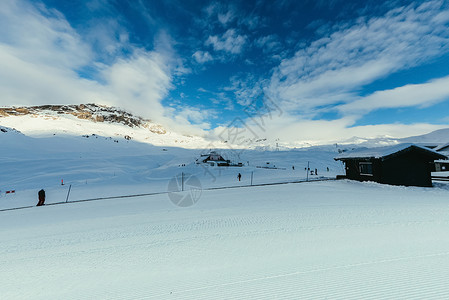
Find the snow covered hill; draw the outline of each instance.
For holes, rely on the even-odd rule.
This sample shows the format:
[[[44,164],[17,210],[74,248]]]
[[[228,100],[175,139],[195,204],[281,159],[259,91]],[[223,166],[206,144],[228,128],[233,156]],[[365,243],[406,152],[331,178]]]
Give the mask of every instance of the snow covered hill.
[[[6,127],[1,127],[0,136],[0,163],[2,170],[0,174],[0,195],[4,195],[0,203],[0,208],[4,208],[31,205],[35,202],[36,192],[43,187],[48,193],[48,202],[59,202],[65,199],[70,185],[72,186],[70,200],[78,200],[91,198],[167,191],[168,182],[180,173],[193,174],[199,179],[204,187],[212,187],[255,184],[277,182],[287,182],[306,179],[308,175],[305,169],[309,163],[311,170],[317,169],[318,175],[310,176],[312,180],[321,177],[333,177],[343,172],[341,163],[332,160],[337,153],[335,146],[323,147],[285,151],[238,150],[226,148],[217,149],[223,156],[235,163],[241,162],[243,167],[215,167],[196,163],[202,154],[208,153],[209,149],[188,149],[176,147],[156,146],[133,139],[128,140],[123,137],[112,138],[94,134],[80,136],[59,134],[47,136],[28,136]],[[4,191],[15,190],[15,195],[6,197]],[[242,173],[242,182],[237,181],[237,173]]]
[[[117,139],[133,139],[141,142],[159,146],[170,146],[188,148],[197,148],[206,147],[210,142],[201,137],[195,136],[188,136],[167,130],[162,125],[154,123],[150,120],[144,119],[117,108],[102,106],[94,104],[82,104],[80,105],[50,105],[29,107],[7,108],[0,108],[0,125],[5,127],[14,128],[23,133],[29,136],[38,137],[47,137],[57,135],[66,135],[79,136],[92,134]]]
[[[219,167],[196,163],[211,145],[203,138],[178,135],[132,115],[93,105],[28,109],[2,110],[0,122],[0,281],[1,299],[73,299],[77,298],[164,299],[299,299],[412,299],[446,299],[449,295],[448,283],[449,243],[447,232],[449,221],[447,212],[449,187],[438,183],[434,189],[390,186],[346,181],[319,181],[345,173],[342,164],[334,160],[339,148],[334,145],[273,151],[269,145],[250,149],[235,149],[225,143],[216,150],[226,159],[241,163],[242,167]],[[176,205],[168,192],[175,192],[178,197],[196,196],[196,204],[187,208]],[[46,190],[46,207],[36,207],[38,189]],[[416,142],[432,138],[445,140],[446,130],[423,137],[414,137]],[[190,178],[197,178],[196,186],[190,183]],[[307,180],[316,182],[289,183]],[[186,184],[186,191],[178,192]],[[90,200],[109,197],[99,201]]]
[[[168,182],[180,173],[193,174],[199,179],[204,187],[212,187],[280,182],[288,182],[307,179],[311,174],[305,170],[309,166],[314,172],[313,179],[322,177],[331,178],[344,173],[343,165],[333,159],[341,149],[359,147],[363,144],[336,145],[295,148],[270,146],[271,142],[261,139],[246,149],[238,149],[226,143],[215,142],[211,143],[203,137],[185,136],[169,131],[158,125],[118,109],[90,104],[85,105],[47,106],[0,109],[0,163],[2,170],[0,174],[0,195],[5,196],[5,191],[16,190],[14,197],[4,198],[0,202],[0,208],[15,207],[34,203],[36,191],[44,187],[50,194],[49,201],[57,202],[66,197],[68,186],[72,185],[71,200],[77,200],[98,197],[167,191]],[[209,152],[211,147],[216,150],[225,158],[235,163],[242,163],[242,167],[219,168],[195,163],[200,156]],[[441,130],[425,136],[409,138],[414,141],[449,141],[449,130]],[[385,140],[371,141],[372,145],[379,146],[389,143]],[[237,182],[237,173],[242,173],[242,182]],[[401,140],[389,140],[393,145]]]
[[[401,142],[404,143],[426,143],[434,145],[440,145],[449,143],[449,128],[445,128],[447,129],[440,129],[424,135],[410,137],[398,140]]]
[[[191,149],[210,148],[212,144],[214,148],[239,148],[244,147],[248,149],[265,150],[285,150],[310,147],[314,145],[299,141],[281,141],[277,139],[271,140],[266,138],[248,139],[238,145],[228,145],[229,141],[212,139],[200,136],[179,134],[147,119],[133,115],[121,109],[93,104],[82,104],[78,105],[49,105],[26,107],[18,107],[0,108],[0,126],[14,128],[28,136],[39,137],[46,137],[56,135],[72,135],[79,136],[92,134],[117,139],[133,139],[140,142],[147,143],[157,146],[167,146],[187,148]],[[435,145],[449,143],[449,128],[439,130],[425,135],[409,137],[400,139],[388,136],[375,138],[355,137],[341,142],[338,144],[370,147],[392,145],[400,143],[425,143]]]

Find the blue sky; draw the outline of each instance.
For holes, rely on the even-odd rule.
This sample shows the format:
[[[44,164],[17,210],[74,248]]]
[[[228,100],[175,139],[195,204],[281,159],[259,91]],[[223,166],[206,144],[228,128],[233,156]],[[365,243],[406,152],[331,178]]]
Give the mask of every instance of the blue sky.
[[[98,0],[82,1],[46,0],[42,1],[3,0],[0,7],[0,105],[74,104],[92,102],[117,106],[149,118],[175,130],[187,133],[222,137],[228,126],[246,128],[246,136],[293,142],[329,143],[357,136],[368,137],[391,136],[399,137],[424,133],[449,126],[449,2],[440,0],[422,1],[351,1],[347,0],[273,1],[183,1],[179,0],[143,1]],[[274,111],[248,109],[248,105],[262,99],[274,105]],[[261,124],[254,116],[264,118]]]

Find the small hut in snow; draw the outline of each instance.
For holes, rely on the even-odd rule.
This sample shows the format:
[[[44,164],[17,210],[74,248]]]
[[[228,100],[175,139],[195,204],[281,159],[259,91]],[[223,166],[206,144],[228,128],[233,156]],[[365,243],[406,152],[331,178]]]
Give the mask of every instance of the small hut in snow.
[[[213,166],[215,165],[218,166],[229,166],[230,164],[230,160],[226,160],[219,154],[215,151],[211,151],[208,155],[204,155],[202,159],[203,164],[204,163],[207,163]]]
[[[342,153],[334,159],[345,162],[346,178],[361,181],[372,181],[380,183],[395,185],[416,186],[430,187],[432,184],[431,173],[434,161],[440,159],[447,159],[446,156],[428,148],[419,146],[412,144],[402,144],[393,146],[373,148],[369,149],[363,148]]]

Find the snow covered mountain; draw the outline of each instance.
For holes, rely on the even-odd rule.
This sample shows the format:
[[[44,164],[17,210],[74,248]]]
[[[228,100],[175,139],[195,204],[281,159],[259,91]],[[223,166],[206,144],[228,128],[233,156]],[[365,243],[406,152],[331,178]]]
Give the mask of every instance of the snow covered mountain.
[[[434,131],[427,134],[414,136],[403,138],[387,137],[371,138],[355,137],[341,142],[340,144],[345,145],[355,146],[370,147],[377,147],[407,143],[420,144],[424,146],[429,146],[433,148],[442,145],[449,143],[449,128]]]
[[[137,116],[118,108],[94,104],[82,104],[78,105],[47,105],[27,107],[18,107],[0,108],[0,126],[16,129],[28,136],[39,137],[46,137],[58,135],[87,136],[95,135],[120,140],[133,140],[158,146],[188,148],[192,149],[209,148],[236,148],[243,147],[254,150],[287,150],[297,148],[306,148],[314,145],[299,141],[280,141],[279,139],[271,140],[262,137],[254,140],[246,140],[238,146],[229,144],[229,141],[224,140],[220,141],[209,139],[205,137],[181,134],[170,130],[150,120]],[[340,142],[341,145],[350,146],[374,147],[392,145],[403,143],[410,143],[427,144],[434,147],[449,143],[449,128],[439,130],[423,135],[404,138],[397,138],[388,136],[375,138],[356,137]]]
[[[179,135],[151,122],[117,109],[90,104],[75,106],[50,106],[0,109],[0,238],[0,262],[2,266],[0,294],[6,298],[68,298],[76,296],[107,298],[113,293],[121,297],[170,299],[174,298],[208,299],[218,295],[227,298],[242,298],[253,292],[270,299],[285,295],[297,298],[300,292],[309,298],[363,298],[365,282],[377,282],[371,288],[374,294],[392,298],[399,294],[427,298],[430,284],[436,299],[445,299],[449,292],[447,286],[448,245],[447,234],[447,185],[440,185],[431,192],[423,188],[390,186],[344,181],[316,181],[345,173],[343,165],[334,159],[338,150],[335,145],[290,149],[278,141],[256,140],[251,147],[258,150],[273,150],[273,142],[281,151],[232,150],[225,142],[220,152],[226,159],[244,163],[241,167],[224,168],[195,163],[209,145],[206,139]],[[172,191],[169,184],[189,173],[198,179],[196,205],[186,208],[177,206],[166,193]],[[409,138],[413,142],[441,142],[449,140],[449,129]],[[363,143],[375,146],[402,142],[398,139],[357,139],[350,141],[358,147]],[[39,189],[46,189],[46,208],[35,207]],[[62,289],[53,288],[60,278],[71,283]],[[266,185],[308,180],[315,182],[296,184]],[[323,278],[332,284],[322,286]],[[298,292],[297,286],[309,287]],[[181,193],[188,195],[193,189]]]
[[[437,130],[427,134],[418,136],[414,136],[398,140],[402,143],[425,143],[429,144],[438,145],[449,143],[449,128],[447,128],[443,129]]]
[[[59,135],[88,136],[94,135],[112,138],[118,140],[126,139],[127,140],[135,139],[137,141],[159,146],[171,146],[187,148],[201,148],[206,146],[209,142],[202,137],[194,136],[188,136],[176,133],[166,129],[162,125],[155,123],[150,120],[135,116],[121,109],[93,104],[82,104],[78,105],[49,105],[25,107],[0,108],[0,125],[5,127],[14,128],[28,136],[39,137],[45,137]]]

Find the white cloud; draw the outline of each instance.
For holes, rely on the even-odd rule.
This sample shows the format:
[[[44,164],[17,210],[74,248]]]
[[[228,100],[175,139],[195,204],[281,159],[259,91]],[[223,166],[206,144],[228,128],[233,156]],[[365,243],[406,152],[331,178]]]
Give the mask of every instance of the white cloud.
[[[219,51],[225,51],[229,53],[235,54],[239,54],[242,50],[247,38],[243,35],[238,34],[235,29],[229,29],[220,37],[216,35],[212,36],[209,36],[205,43],[206,46],[213,46],[214,50]]]
[[[218,15],[218,19],[220,23],[224,26],[225,26],[235,18],[235,13],[231,10],[229,10],[225,13],[219,13]]]
[[[418,135],[425,134],[438,129],[447,128],[447,126],[441,125],[434,125],[422,123],[411,124],[407,125],[403,124],[389,124],[358,126],[353,126],[355,122],[355,118],[347,117],[336,120],[312,120],[302,119],[287,113],[280,115],[273,114],[270,116],[265,116],[263,126],[251,125],[251,121],[246,124],[250,127],[243,127],[238,130],[233,128],[219,127],[212,131],[216,138],[235,140],[244,142],[246,138],[256,139],[261,138],[266,138],[271,141],[288,142],[299,146],[310,145],[321,145],[338,143],[358,137],[363,138],[377,138],[390,137],[401,138]],[[254,120],[261,124],[262,123],[258,116],[254,116]],[[232,134],[227,135],[228,131]],[[234,135],[238,133],[237,137]]]
[[[35,7],[22,1],[5,0],[0,2],[0,44],[8,51],[13,52],[15,57],[19,58],[24,61],[50,65],[58,65],[64,68],[77,68],[86,64],[92,59],[93,54],[88,45],[82,41],[81,37],[76,32],[59,12],[55,10],[49,10],[42,6]]]
[[[129,48],[129,36],[128,32],[121,27],[119,23],[116,19],[108,18],[110,19],[105,18],[100,22],[91,21],[89,26],[83,36],[87,42],[95,48],[98,56],[105,59],[115,57],[116,55],[120,55],[123,50]]]
[[[176,115],[175,120],[181,124],[188,125],[192,124],[190,123],[198,124],[199,127],[205,129],[209,129],[210,125],[205,121],[208,119],[212,117],[214,113],[213,110],[202,109],[190,107],[183,107],[182,112]],[[188,121],[188,123],[185,122]]]
[[[141,49],[129,44],[126,34],[115,36],[115,32],[126,32],[122,30],[104,30],[106,44],[127,48],[129,54],[123,55],[114,48],[109,49],[115,53],[114,59],[106,64],[96,61],[97,54],[92,50],[94,46],[90,37],[81,37],[58,11],[48,9],[41,5],[35,6],[25,1],[7,0],[0,2],[0,95],[0,106],[60,104],[98,103],[121,107],[170,127],[175,127],[182,121],[184,131],[191,127],[198,133],[197,127],[190,125],[185,116],[177,114],[160,103],[172,87],[173,75],[189,72],[176,56],[171,46],[172,42],[169,36],[163,32],[156,36],[155,49],[151,51]],[[79,72],[85,68],[91,73],[85,78],[81,77]]]
[[[228,3],[220,3],[216,2],[209,5],[203,9],[205,11],[207,18],[206,18],[208,23],[215,22],[218,20],[219,24],[221,24],[222,27],[226,28],[228,24],[232,22],[237,16],[238,14],[235,9],[233,5]]]
[[[449,51],[449,28],[447,24],[447,17],[448,11],[441,11],[441,1],[429,1],[419,6],[413,5],[392,10],[382,17],[361,18],[354,24],[343,24],[338,27],[332,27],[335,31],[327,36],[313,42],[308,46],[296,52],[292,58],[284,59],[273,74],[269,90],[272,95],[290,109],[295,109],[305,113],[310,113],[319,106],[347,102],[358,101],[357,91],[363,86],[399,70],[413,67]]]
[[[260,48],[265,52],[269,52],[279,50],[282,46],[280,42],[279,43],[279,38],[275,35],[267,35],[269,36],[264,36],[257,39],[254,42],[255,45]]]
[[[7,0],[0,3],[0,79],[1,105],[26,105],[50,103],[76,103],[95,96],[95,89],[100,85],[78,77],[77,70],[89,64],[92,60],[94,55],[89,47],[57,11],[49,10],[42,6],[37,8],[22,1],[11,1]]]
[[[234,104],[233,100],[226,95],[226,93],[222,92],[218,92],[220,93],[213,93],[215,97],[211,98],[210,101],[215,104],[219,105],[223,108],[221,109],[230,110],[234,110]]]
[[[355,101],[344,105],[339,106],[339,110],[345,113],[364,113],[381,108],[387,108],[410,107],[414,106],[425,107],[445,100],[449,100],[449,76],[420,84],[412,84],[388,90],[379,91]]]
[[[105,83],[103,88],[111,93],[108,98],[108,102],[117,106],[123,106],[124,101],[126,101],[126,108],[138,114],[144,114],[149,117],[160,121],[164,113],[164,108],[160,103],[163,98],[171,87],[171,79],[170,72],[166,64],[167,60],[164,56],[156,52],[148,52],[140,50],[136,50],[131,58],[127,59],[120,59],[112,65],[102,70],[101,74]]]
[[[212,55],[208,52],[206,51],[201,51],[197,50],[192,56],[198,63],[202,64],[213,60],[213,59]]]
[[[261,96],[263,92],[262,86],[264,85],[264,80],[256,77],[252,74],[240,74],[230,78],[230,84],[232,85],[223,88],[224,91],[231,92],[233,93],[237,103],[243,106],[247,106],[257,98]]]
[[[280,117],[266,119],[266,126],[261,130],[250,121],[246,122],[258,136],[289,141],[295,140],[302,143],[318,144],[338,142],[355,136],[373,138],[381,136],[403,137],[425,133],[447,126],[417,123],[405,125],[401,123],[360,126],[353,126],[368,111],[381,108],[414,107],[429,106],[439,102],[449,100],[449,77],[435,79],[425,83],[401,86],[389,90],[379,91],[364,97],[358,95],[359,90],[364,86],[397,71],[420,65],[449,52],[449,43],[448,10],[442,10],[441,1],[429,1],[421,5],[413,5],[392,10],[382,17],[361,18],[354,23],[331,27],[334,31],[327,36],[306,45],[292,57],[283,59],[279,66],[275,69],[265,92],[278,104],[285,113]],[[336,109],[344,116],[336,120],[314,120],[318,113],[324,108]],[[266,38],[255,41],[261,45],[269,40]]]

